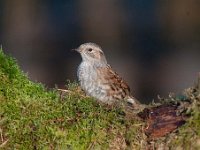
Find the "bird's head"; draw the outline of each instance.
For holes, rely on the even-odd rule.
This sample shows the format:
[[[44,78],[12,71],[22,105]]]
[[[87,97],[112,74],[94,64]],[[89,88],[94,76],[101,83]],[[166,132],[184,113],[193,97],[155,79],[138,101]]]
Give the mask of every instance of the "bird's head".
[[[75,50],[80,53],[81,56],[83,61],[86,61],[90,63],[99,64],[106,65],[107,63],[105,56],[101,48],[101,47],[94,43],[86,43],[81,45],[76,49]]]

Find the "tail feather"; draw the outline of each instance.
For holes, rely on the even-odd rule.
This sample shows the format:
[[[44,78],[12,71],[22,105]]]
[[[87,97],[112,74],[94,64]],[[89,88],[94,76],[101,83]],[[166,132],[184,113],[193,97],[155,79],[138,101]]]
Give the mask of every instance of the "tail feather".
[[[141,104],[137,99],[131,96],[130,96],[125,100],[127,101],[129,105],[132,105],[130,106],[137,110],[141,110],[145,108],[145,105]]]

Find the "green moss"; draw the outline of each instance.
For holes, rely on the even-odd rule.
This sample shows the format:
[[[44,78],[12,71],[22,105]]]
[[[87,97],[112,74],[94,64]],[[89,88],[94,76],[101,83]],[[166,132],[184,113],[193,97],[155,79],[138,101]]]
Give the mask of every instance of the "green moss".
[[[196,87],[192,88],[190,88],[186,90],[186,96],[189,101],[190,101],[190,105],[187,106],[186,113],[188,116],[188,118],[186,124],[180,128],[179,129],[178,133],[170,139],[170,146],[173,147],[178,145],[179,147],[183,147],[186,149],[200,149],[200,92],[198,88]]]
[[[30,81],[26,75],[22,72],[14,59],[6,55],[0,49],[0,105],[1,103],[0,112],[0,132],[2,140],[0,142],[0,148],[5,149],[88,149],[107,149],[112,145],[120,147],[120,144],[116,141],[116,137],[121,136],[122,141],[126,144],[122,137],[127,137],[127,140],[131,143],[138,132],[136,128],[140,126],[135,127],[134,130],[127,130],[127,126],[130,128],[135,125],[133,119],[128,122],[122,110],[118,108],[110,109],[102,106],[97,103],[91,98],[85,97],[78,89],[76,83],[71,83],[67,86],[70,92],[63,96],[56,90],[48,90],[41,84]]]
[[[129,117],[124,114],[124,108],[108,108],[97,103],[92,98],[86,97],[84,95],[79,89],[77,83],[67,83],[67,91],[61,94],[56,88],[49,90],[44,87],[41,83],[36,83],[29,80],[27,76],[22,72],[14,59],[6,55],[0,49],[0,133],[0,149],[146,149],[153,146],[147,142],[147,137],[143,134],[144,124],[134,116]],[[179,148],[192,149],[198,149],[200,145],[200,92],[198,87],[187,89],[187,94],[183,97],[170,98],[164,99],[169,102],[172,101],[189,100],[190,103],[185,110],[185,113],[189,116],[185,125],[181,127],[175,132],[154,141],[154,149],[162,146],[173,149]]]

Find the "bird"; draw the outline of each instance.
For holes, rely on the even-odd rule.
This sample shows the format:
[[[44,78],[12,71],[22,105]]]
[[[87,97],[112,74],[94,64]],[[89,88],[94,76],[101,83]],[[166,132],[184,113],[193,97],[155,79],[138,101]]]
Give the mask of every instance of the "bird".
[[[74,49],[76,51],[81,54],[82,60],[82,61],[79,66],[77,72],[78,79],[80,86],[82,89],[86,94],[86,95],[90,96],[94,98],[101,103],[110,105],[118,103],[123,102],[127,103],[134,107],[140,104],[138,100],[131,96],[130,89],[128,85],[112,68],[107,62],[106,58],[102,49],[100,46],[94,43],[88,42],[90,43],[85,43],[80,45],[78,48]]]

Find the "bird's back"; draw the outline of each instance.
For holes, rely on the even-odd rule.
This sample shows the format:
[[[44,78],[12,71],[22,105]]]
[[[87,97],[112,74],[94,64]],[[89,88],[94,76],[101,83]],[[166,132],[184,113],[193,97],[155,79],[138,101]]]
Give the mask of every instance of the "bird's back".
[[[112,97],[109,99],[118,100],[122,100],[129,96],[130,96],[130,89],[126,82],[108,65],[109,66],[103,67],[99,67],[97,70],[97,75],[98,75],[102,85],[106,86],[109,88],[105,89],[107,92],[107,96],[108,96]]]

